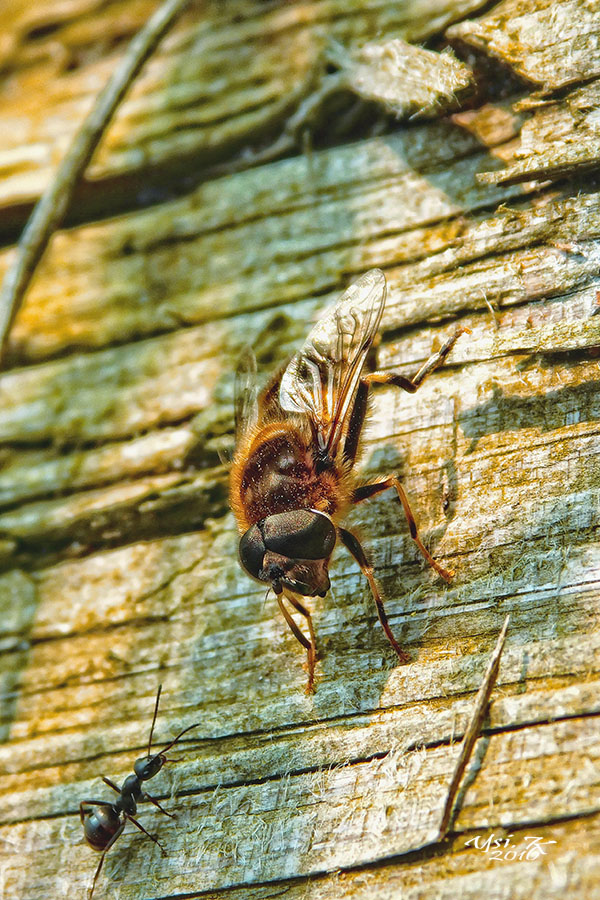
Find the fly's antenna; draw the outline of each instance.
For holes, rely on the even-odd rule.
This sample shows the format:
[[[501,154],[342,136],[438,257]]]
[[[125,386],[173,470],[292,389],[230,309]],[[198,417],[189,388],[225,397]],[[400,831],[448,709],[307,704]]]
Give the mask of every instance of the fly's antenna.
[[[154,728],[157,716],[159,704],[162,688],[162,684],[159,684],[155,704],[154,713],[149,736],[148,747],[148,758],[151,754],[151,749],[153,733]]]

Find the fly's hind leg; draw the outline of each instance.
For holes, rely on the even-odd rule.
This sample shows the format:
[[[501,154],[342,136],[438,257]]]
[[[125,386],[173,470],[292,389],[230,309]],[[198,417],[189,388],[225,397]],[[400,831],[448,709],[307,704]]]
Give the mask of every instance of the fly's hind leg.
[[[307,662],[308,680],[306,688],[306,694],[314,693],[314,676],[316,661],[316,642],[313,624],[311,615],[309,611],[294,594],[285,590],[276,595],[278,604],[283,615],[290,629],[298,641],[307,650]],[[310,641],[302,632],[292,617],[283,600],[282,593],[298,612],[299,612],[306,618],[310,636]]]
[[[429,375],[443,364],[460,336],[471,331],[462,325],[454,333],[443,345],[440,350],[432,354],[419,370],[410,378],[394,373],[376,372],[365,375],[362,380],[369,384],[392,384],[405,390],[410,393],[414,393]]]
[[[374,577],[372,568],[357,537],[349,530],[339,527],[338,532],[341,540],[357,562],[363,574],[367,578],[376,606],[379,619],[386,636],[394,649],[401,663],[407,662],[410,657],[400,646],[396,640],[391,630],[381,595]]]

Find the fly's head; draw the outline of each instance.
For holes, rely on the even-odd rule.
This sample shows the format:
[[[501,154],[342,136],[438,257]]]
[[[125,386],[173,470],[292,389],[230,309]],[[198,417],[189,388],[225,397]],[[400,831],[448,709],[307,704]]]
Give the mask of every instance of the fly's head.
[[[268,516],[251,526],[240,539],[239,552],[241,565],[251,577],[271,585],[276,594],[280,594],[284,588],[304,596],[325,596],[329,588],[328,563],[336,541],[336,530],[330,518],[324,513],[310,509],[299,509],[278,513]]]

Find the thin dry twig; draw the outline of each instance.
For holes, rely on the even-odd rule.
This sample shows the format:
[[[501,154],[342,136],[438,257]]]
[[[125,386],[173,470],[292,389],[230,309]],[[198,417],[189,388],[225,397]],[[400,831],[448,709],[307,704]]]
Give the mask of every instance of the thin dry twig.
[[[459,757],[456,764],[449,788],[437,838],[438,842],[443,840],[449,829],[452,818],[453,807],[462,777],[480,733],[487,711],[491,694],[497,678],[508,627],[510,616],[507,615],[500,633],[494,650],[489,662],[480,688],[476,698],[475,705],[470,721],[464,736]]]
[[[126,52],[80,128],[52,180],[36,205],[21,236],[14,261],[6,273],[0,293],[0,366],[4,358],[11,328],[31,279],[54,231],[59,227],[70,204],[76,187],[116,109],[136,76],[163,36],[190,0],[165,0],[129,44]]]

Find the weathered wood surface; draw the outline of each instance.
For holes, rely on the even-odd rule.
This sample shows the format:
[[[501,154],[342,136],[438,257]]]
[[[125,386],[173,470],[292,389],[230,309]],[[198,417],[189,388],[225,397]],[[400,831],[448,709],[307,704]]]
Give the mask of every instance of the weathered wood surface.
[[[558,98],[523,100],[520,105],[523,110],[534,110],[531,119],[524,124],[518,141],[503,155],[508,165],[502,170],[481,174],[481,180],[493,183],[506,183],[536,180],[541,181],[556,180],[563,177],[584,174],[597,167],[600,156],[600,123],[598,110],[600,105],[600,81],[594,80],[583,87],[577,88]]]
[[[90,179],[112,179],[138,173],[133,190],[143,191],[144,173],[159,165],[180,172],[184,158],[190,178],[202,163],[221,161],[254,140],[260,145],[269,135],[277,134],[291,111],[315,86],[325,71],[324,50],[332,39],[350,47],[387,34],[413,41],[425,40],[465,14],[484,6],[484,0],[369,0],[309,0],[291,3],[251,0],[196,0],[155,56],[121,108],[90,169]],[[4,124],[0,138],[0,208],[35,200],[42,191],[75,130],[114,66],[114,59],[156,6],[151,0],[121,0],[107,4],[75,0],[63,4],[10,1],[0,11],[0,61],[6,73],[0,100]],[[108,198],[117,203],[122,179],[113,188]]]
[[[82,842],[77,803],[84,798],[110,795],[98,778],[105,774],[120,782],[143,751],[158,682],[164,690],[156,737],[165,739],[198,720],[201,723],[150,787],[179,815],[174,823],[144,806],[139,818],[158,833],[169,856],[130,829],[109,853],[96,897],[257,900],[263,898],[600,898],[600,195],[593,184],[557,180],[581,171],[580,163],[556,162],[562,149],[547,128],[555,153],[537,182],[486,184],[478,176],[530,165],[545,150],[533,136],[540,116],[558,114],[587,74],[576,68],[522,127],[532,95],[510,82],[511,104],[480,76],[477,107],[396,130],[208,180],[180,198],[57,234],[19,315],[11,346],[13,369],[0,376],[0,896],[17,900],[84,897],[98,857]],[[247,341],[256,346],[262,371],[275,367],[305,334],[308,324],[352,276],[375,264],[384,267],[391,290],[378,354],[383,367],[411,373],[460,323],[472,329],[437,373],[412,397],[384,388],[376,394],[361,467],[366,478],[395,471],[402,477],[426,542],[457,579],[448,588],[424,568],[395,501],[387,494],[355,510],[350,521],[361,531],[387,599],[391,625],[411,654],[411,662],[399,667],[380,629],[358,568],[339,550],[333,567],[333,593],[314,604],[320,657],[316,695],[303,694],[302,655],[271,598],[241,573],[219,449],[228,446],[232,425],[232,365]],[[168,108],[170,98],[160,71],[182,70],[180,55],[206,34],[204,45],[241,53],[266,74],[260,76],[283,128],[286,112],[312,88],[303,79],[319,49],[312,23],[347,46],[394,36],[441,38],[445,26],[482,4],[236,4],[243,11],[235,23],[232,3],[191,7],[125,105],[94,178],[109,178],[118,167],[117,143],[131,151],[142,174],[149,160],[133,151],[150,125],[149,108]],[[32,82],[67,51],[82,61],[71,77],[108,71],[118,34],[129,35],[151,7],[130,3],[13,4],[2,9],[4,89],[19,97],[32,131],[0,128],[18,160],[70,96],[59,76],[46,122],[39,96],[23,106],[28,72]],[[508,21],[535,23],[540,76],[531,80],[548,90],[549,53],[557,73],[567,71],[566,45],[552,40],[551,23],[579,16],[579,33],[590,34],[597,15],[594,3],[506,4],[485,14],[495,37],[491,52],[522,76],[521,61],[530,59],[522,23],[511,32],[510,54],[499,39]],[[457,747],[504,614],[511,612],[511,628],[484,737],[478,743],[452,836],[436,849],[418,850],[436,832]],[[226,114],[217,127],[264,138],[269,114],[257,103],[256,122],[239,128],[237,96],[207,66],[202,91],[212,84]],[[177,159],[188,113],[202,110],[181,77],[182,98],[162,123],[165,155]],[[494,859],[479,847],[492,832],[523,851],[528,834],[553,843],[536,859]],[[7,184],[3,203],[36,195],[50,168],[34,167]],[[468,19],[451,29],[456,53],[482,25]],[[253,41],[272,40],[273,57],[258,60]],[[91,103],[97,82],[85,83],[79,119]],[[304,58],[305,69],[291,71],[290,47]],[[264,25],[277,23],[286,52]],[[107,30],[106,46],[96,42],[99,26]],[[421,22],[421,31],[407,31],[409,21]]]
[[[557,3],[550,0],[505,0],[495,6],[480,19],[473,19],[454,25],[447,30],[446,37],[452,41],[463,41],[491,55],[510,67],[515,73],[547,91],[556,90],[577,82],[586,81],[600,74],[600,46],[598,42],[600,27],[600,10],[595,0],[561,0]]]

